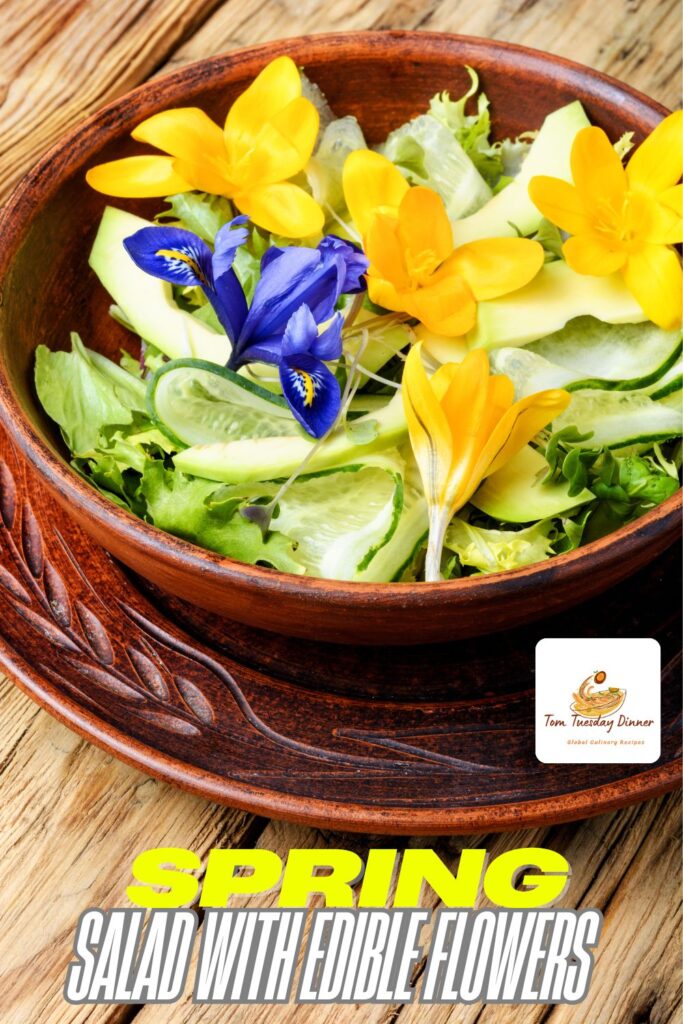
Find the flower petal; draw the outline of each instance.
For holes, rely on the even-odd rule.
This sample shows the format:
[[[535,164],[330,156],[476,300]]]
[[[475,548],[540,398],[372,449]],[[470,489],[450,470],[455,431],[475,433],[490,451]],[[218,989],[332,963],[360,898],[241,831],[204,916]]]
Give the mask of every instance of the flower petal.
[[[342,353],[342,331],[344,320],[343,314],[338,311],[324,329],[313,342],[310,349],[311,353],[321,360],[328,361],[338,359]]]
[[[294,100],[301,96],[301,78],[298,70],[291,57],[281,56],[272,61],[264,68],[250,85],[233,103],[226,118],[224,129],[225,142],[232,163],[237,163],[255,143],[256,138],[264,125],[278,114]]]
[[[192,161],[199,162],[207,158],[211,158],[225,161],[227,157],[222,129],[201,108],[188,107],[184,108],[173,108],[162,111],[141,122],[131,133],[135,140],[147,143],[173,156]]]
[[[248,219],[244,216],[238,216],[222,226],[216,234],[214,241],[214,250],[212,262],[214,278],[218,279],[232,267],[236,251],[241,245],[245,244],[249,236],[249,230],[244,226]]]
[[[222,129],[200,108],[189,107],[165,110],[141,122],[132,133],[134,139],[153,145],[176,158],[175,167],[178,173],[192,183],[193,188],[217,194],[229,194],[232,190],[232,184],[229,179],[229,167]]]
[[[542,429],[567,407],[571,399],[569,393],[560,389],[551,389],[531,395],[517,402],[505,412],[494,429],[482,451],[476,472],[484,479],[500,468],[519,451]]]
[[[238,189],[271,184],[289,179],[301,171],[310,157],[318,132],[319,116],[313,104],[302,96],[293,101],[271,121],[265,124],[254,138],[252,146],[240,160],[231,166],[231,175]]]
[[[404,195],[399,208],[398,219],[398,233],[400,241],[405,252],[408,265],[413,261],[419,263],[429,257],[434,261],[433,270],[449,256],[453,250],[453,234],[443,201],[438,193],[428,188],[418,186],[409,189]]]
[[[269,125],[272,125],[298,154],[298,167],[291,173],[296,173],[303,168],[310,158],[314,149],[320,125],[320,119],[319,114],[312,102],[304,97],[297,97],[271,118]]]
[[[664,330],[673,330],[681,325],[682,312],[683,276],[679,257],[673,249],[648,243],[639,252],[629,255],[622,272],[626,284],[647,317]]]
[[[597,127],[592,126],[581,129],[577,134],[573,142],[570,159],[573,179],[585,205],[589,207],[609,201],[619,202],[627,186],[626,174],[620,159],[604,131]]]
[[[229,269],[216,278],[214,285],[215,289],[213,294],[209,293],[208,296],[220,322],[233,346],[240,334],[247,317],[248,309],[246,298],[240,282],[234,270]],[[234,347],[230,359],[231,368],[235,368],[233,359]]]
[[[476,323],[476,303],[469,286],[459,274],[444,276],[430,285],[406,294],[409,300],[404,308],[434,333],[446,336],[457,336],[467,333]]]
[[[283,357],[310,351],[311,347],[318,336],[318,326],[308,306],[302,304],[291,316],[288,321],[283,336],[281,350]]]
[[[368,274],[368,294],[372,302],[386,309],[397,312],[410,312],[407,308],[410,303],[407,293],[398,291],[393,283],[380,277]]]
[[[369,262],[362,250],[355,244],[331,234],[325,236],[317,247],[324,259],[331,255],[342,260],[344,268],[344,278],[341,289],[343,294],[352,294],[361,292],[366,290],[365,274],[367,273]]]
[[[365,235],[369,228],[374,214],[378,210],[396,210],[410,186],[396,166],[381,154],[366,149],[353,151],[347,157],[344,163],[342,177],[345,200],[352,218],[361,235]]]
[[[457,248],[440,272],[446,273],[445,267],[464,278],[478,301],[493,299],[517,290],[531,281],[542,267],[544,260],[543,248],[538,242],[520,238],[493,238],[474,241]]]
[[[478,437],[488,395],[489,361],[485,350],[477,349],[470,352],[457,367],[449,385],[441,400],[441,406],[449,424],[453,446],[453,456],[449,486],[449,508],[456,512],[456,497],[470,471],[471,466],[481,446]]]
[[[581,234],[590,230],[591,224],[579,191],[571,184],[561,179],[539,175],[532,178],[528,187],[529,196],[536,207],[549,221],[570,234]]]
[[[313,198],[300,187],[288,182],[280,182],[243,191],[233,197],[238,208],[248,215],[253,222],[267,231],[289,238],[306,238],[320,233],[324,223],[324,216],[320,207]]]
[[[679,110],[669,115],[657,126],[632,155],[628,163],[626,171],[630,187],[640,187],[657,193],[676,185],[683,174],[683,111]]]
[[[422,363],[420,342],[409,351],[404,368],[402,380],[403,401],[411,443],[419,469],[427,501],[433,507],[443,504],[443,499],[448,480],[452,454],[452,442],[449,424],[431,385]]]
[[[678,244],[683,242],[683,185],[677,185],[660,193],[652,205],[652,222],[648,230],[646,241],[662,244]]]
[[[586,275],[603,276],[613,273],[624,265],[627,256],[622,250],[610,249],[600,236],[592,234],[570,237],[563,245],[563,253],[569,266],[578,273]]]
[[[410,288],[411,282],[404,261],[404,252],[399,235],[399,226],[397,217],[391,213],[375,212],[365,236],[365,249],[370,262],[369,274],[391,282],[398,291]]]
[[[325,263],[317,250],[304,247],[270,248],[261,262],[261,276],[257,283],[248,316],[239,340],[238,348],[242,357],[243,349],[275,338],[279,344],[290,317],[302,305],[308,306],[316,323],[324,323],[332,317],[340,291],[340,270],[337,263]]]
[[[148,155],[130,157],[98,165],[88,170],[86,174],[86,180],[91,187],[104,194],[117,197],[138,198],[163,197],[192,190],[195,187],[174,168],[174,160],[169,157]]]
[[[194,233],[183,229],[171,227],[145,227],[124,239],[124,247],[137,266],[153,276],[174,284],[184,286],[198,286],[204,289],[213,290],[212,254],[208,245]]]
[[[309,434],[317,438],[322,437],[333,425],[339,413],[341,402],[339,383],[325,364],[309,353],[299,353],[283,357],[279,366],[280,379],[284,395],[295,417]]]

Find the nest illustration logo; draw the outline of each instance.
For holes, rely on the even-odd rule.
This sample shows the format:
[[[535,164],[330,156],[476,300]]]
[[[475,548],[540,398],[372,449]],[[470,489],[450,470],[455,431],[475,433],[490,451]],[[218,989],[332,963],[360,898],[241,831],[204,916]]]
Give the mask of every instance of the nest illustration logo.
[[[536,757],[545,763],[653,763],[660,755],[660,690],[661,654],[658,642],[651,638],[545,638],[536,645]]]

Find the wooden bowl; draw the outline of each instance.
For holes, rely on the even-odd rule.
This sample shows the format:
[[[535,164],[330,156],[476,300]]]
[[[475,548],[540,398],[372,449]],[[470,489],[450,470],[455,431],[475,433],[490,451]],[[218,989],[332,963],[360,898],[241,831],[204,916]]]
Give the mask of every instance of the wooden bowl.
[[[491,101],[496,135],[504,136],[539,127],[546,113],[578,97],[592,120],[614,137],[633,129],[638,144],[666,113],[664,107],[608,77],[565,60],[516,46],[479,39],[422,33],[387,32],[327,35],[274,42],[203,61],[148,83],[112,103],[64,137],[23,180],[8,203],[1,221],[0,286],[0,415],[14,441],[34,466],[45,486],[96,542],[139,574],[175,595],[244,623],[293,636],[353,643],[421,643],[487,633],[552,613],[608,588],[652,559],[674,539],[679,530],[680,493],[627,527],[582,549],[531,567],[496,575],[438,584],[358,584],[307,579],[247,565],[213,554],[149,526],[105,499],[73,472],[56,429],[39,407],[32,383],[34,350],[39,343],[66,349],[70,331],[77,330],[87,344],[114,358],[123,344],[131,348],[131,337],[107,315],[109,298],[87,266],[88,252],[106,199],[85,186],[84,171],[93,164],[142,151],[128,136],[135,125],[155,112],[171,106],[197,105],[221,122],[229,105],[269,60],[286,52],[323,88],[336,112],[357,115],[371,143],[424,108],[437,89],[462,94],[468,81],[463,64],[474,66]],[[160,203],[119,200],[119,204],[149,217]]]

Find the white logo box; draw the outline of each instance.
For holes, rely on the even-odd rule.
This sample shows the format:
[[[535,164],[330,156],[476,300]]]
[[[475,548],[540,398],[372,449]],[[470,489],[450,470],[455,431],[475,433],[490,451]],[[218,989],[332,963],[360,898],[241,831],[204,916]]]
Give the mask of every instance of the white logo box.
[[[536,646],[535,713],[536,756],[542,763],[653,763],[659,758],[661,742],[661,652],[659,643],[652,638],[580,638],[543,638]],[[580,698],[578,708],[574,697],[585,680],[588,699]],[[607,689],[614,691],[596,700],[596,707],[592,709],[590,696]],[[596,672],[606,673],[604,680],[592,678]],[[607,712],[602,713],[599,704],[606,701]],[[619,704],[615,711],[608,711],[611,704]]]

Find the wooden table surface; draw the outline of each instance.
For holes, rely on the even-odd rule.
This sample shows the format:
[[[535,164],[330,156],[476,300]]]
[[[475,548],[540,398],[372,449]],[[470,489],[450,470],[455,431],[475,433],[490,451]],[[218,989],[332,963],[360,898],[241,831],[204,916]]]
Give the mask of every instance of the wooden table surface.
[[[285,856],[289,848],[342,846],[365,853],[374,837],[333,834],[262,819],[208,803],[130,769],[66,730],[3,678],[0,739],[2,894],[0,913],[0,1018],[3,1024],[63,1024],[76,1021],[149,1024],[215,1021],[369,1022],[410,1024],[418,1018],[434,1024],[475,1023],[663,1024],[682,1019],[679,981],[680,929],[680,801],[676,795],[576,824],[498,835],[409,840],[407,845],[432,846],[451,859],[465,846],[486,846],[492,854],[521,845],[546,845],[568,856],[574,872],[563,906],[602,908],[605,924],[588,1000],[577,1007],[494,1006],[232,1007],[193,1006],[188,995],[173,1007],[71,1007],[61,997],[78,913],[89,906],[123,906],[133,857],[148,846],[188,846],[203,857],[212,846],[264,846]],[[569,57],[619,77],[669,106],[680,106],[681,16],[679,0],[383,0],[73,0],[1,0],[0,5],[0,199],[4,198],[33,161],[65,130],[99,106],[151,76],[210,55],[271,38],[323,31],[399,28],[457,32],[515,41]]]

